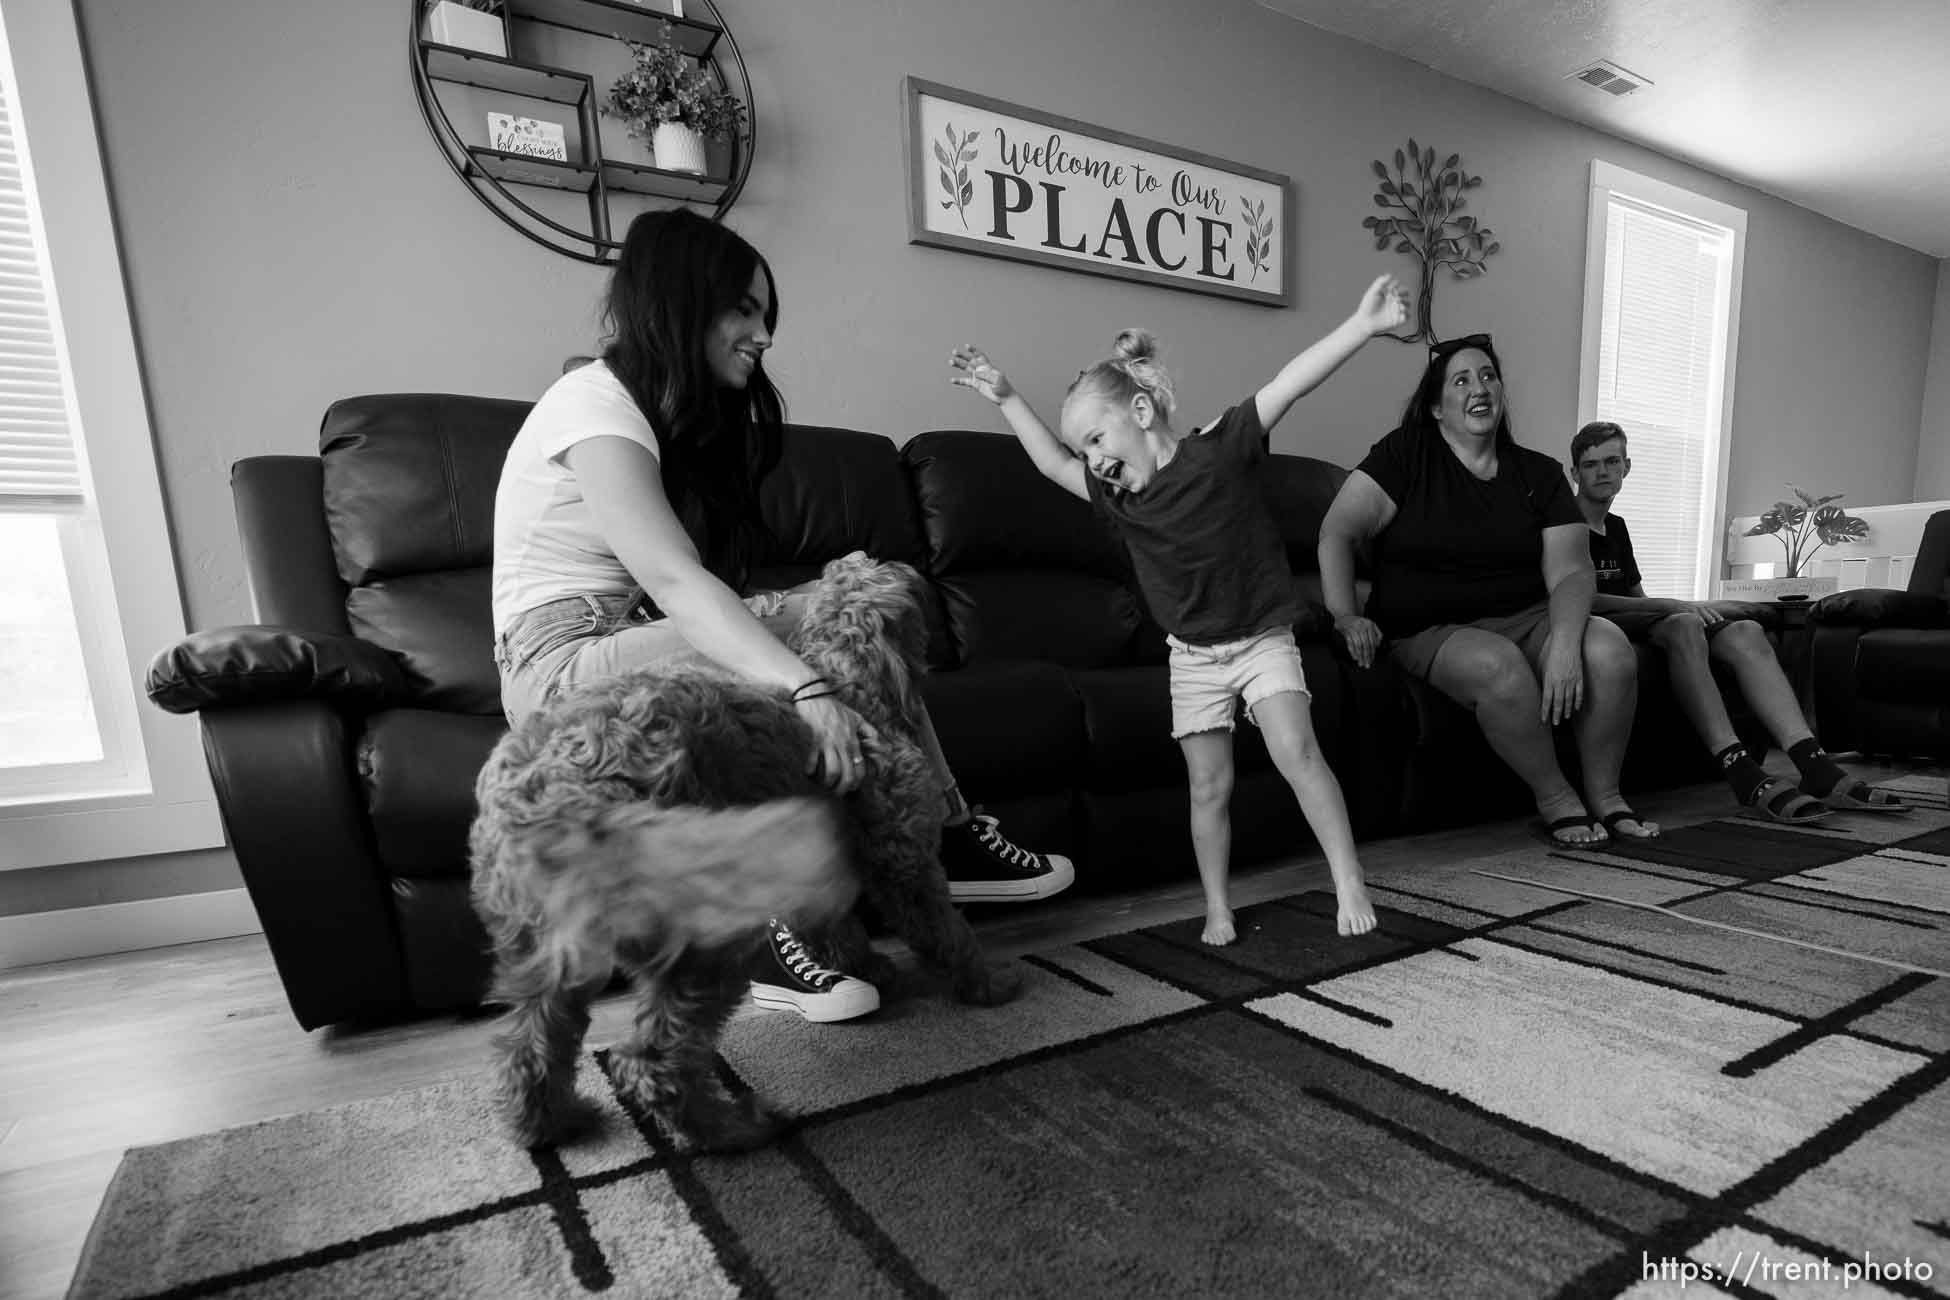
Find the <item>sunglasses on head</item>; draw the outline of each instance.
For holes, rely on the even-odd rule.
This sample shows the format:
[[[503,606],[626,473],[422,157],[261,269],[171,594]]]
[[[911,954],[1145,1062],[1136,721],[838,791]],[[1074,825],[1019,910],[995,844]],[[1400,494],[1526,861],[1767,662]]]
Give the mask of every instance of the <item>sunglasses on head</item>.
[[[1432,344],[1429,351],[1430,362],[1448,357],[1461,350],[1472,348],[1488,350],[1492,343],[1491,336],[1486,333],[1476,333]]]

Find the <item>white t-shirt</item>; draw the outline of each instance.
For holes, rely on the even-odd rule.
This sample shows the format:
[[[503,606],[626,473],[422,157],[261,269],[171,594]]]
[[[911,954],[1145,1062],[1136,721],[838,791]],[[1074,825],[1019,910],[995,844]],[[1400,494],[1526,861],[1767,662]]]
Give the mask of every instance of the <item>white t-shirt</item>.
[[[573,446],[593,436],[610,435],[626,438],[659,455],[659,444],[650,424],[607,364],[598,360],[557,378],[533,407],[510,448],[497,486],[493,535],[492,614],[497,636],[521,613],[553,600],[585,593],[627,595],[637,584],[595,526],[586,500],[563,455]]]

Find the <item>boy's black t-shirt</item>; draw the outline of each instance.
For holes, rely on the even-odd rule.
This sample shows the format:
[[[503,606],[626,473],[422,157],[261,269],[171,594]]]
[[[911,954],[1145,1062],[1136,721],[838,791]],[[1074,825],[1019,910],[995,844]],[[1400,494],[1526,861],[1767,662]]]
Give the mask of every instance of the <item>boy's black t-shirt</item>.
[[[1596,575],[1596,589],[1599,594],[1629,597],[1642,582],[1642,575],[1637,565],[1632,541],[1624,520],[1615,514],[1606,514],[1604,535],[1588,529],[1591,554]]]
[[[1584,523],[1559,464],[1549,456],[1511,443],[1499,452],[1496,476],[1485,482],[1470,472],[1437,433],[1418,437],[1400,427],[1377,442],[1358,467],[1379,485],[1397,507],[1393,520],[1373,540],[1372,591],[1364,612],[1390,637],[1404,637],[1439,624],[1457,624],[1517,612],[1549,599],[1542,568],[1542,532],[1547,527]]]
[[[1174,456],[1140,492],[1120,491],[1086,474],[1091,505],[1111,524],[1126,546],[1137,581],[1153,617],[1164,630],[1189,644],[1206,645],[1241,639],[1295,622],[1301,610],[1282,539],[1254,475],[1268,455],[1268,433],[1261,427],[1255,398],[1250,396],[1203,430],[1180,439]]]

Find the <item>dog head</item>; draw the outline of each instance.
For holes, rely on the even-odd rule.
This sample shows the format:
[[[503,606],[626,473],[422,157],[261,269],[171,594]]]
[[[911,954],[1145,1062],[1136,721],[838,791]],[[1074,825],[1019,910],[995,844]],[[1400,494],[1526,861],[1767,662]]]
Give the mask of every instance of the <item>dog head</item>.
[[[846,703],[877,727],[893,726],[912,733],[923,714],[917,677],[925,671],[927,628],[921,605],[923,583],[917,571],[905,563],[876,561],[857,551],[827,564],[790,641],[791,649],[833,683]]]

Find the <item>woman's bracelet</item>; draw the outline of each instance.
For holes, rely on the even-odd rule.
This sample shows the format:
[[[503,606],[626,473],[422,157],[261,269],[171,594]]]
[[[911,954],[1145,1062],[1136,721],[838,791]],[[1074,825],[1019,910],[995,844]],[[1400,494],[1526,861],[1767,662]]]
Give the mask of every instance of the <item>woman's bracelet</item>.
[[[832,688],[802,695],[795,694],[791,702],[795,705],[812,701],[836,696],[838,692]]]
[[[795,704],[807,699],[817,698],[834,693],[832,685],[828,679],[822,676],[814,676],[793,689],[789,698]]]

